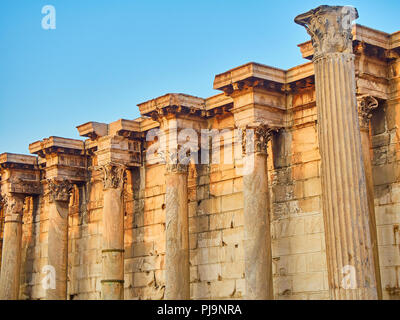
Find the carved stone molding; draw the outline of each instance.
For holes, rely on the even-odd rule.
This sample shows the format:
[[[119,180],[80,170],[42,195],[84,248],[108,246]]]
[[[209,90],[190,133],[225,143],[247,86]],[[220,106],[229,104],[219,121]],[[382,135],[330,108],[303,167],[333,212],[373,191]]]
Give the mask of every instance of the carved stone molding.
[[[368,130],[369,128],[369,123],[372,116],[372,111],[378,107],[379,103],[377,99],[372,96],[368,95],[362,95],[364,96],[357,97],[358,110],[359,118],[360,129]]]
[[[39,182],[37,181],[31,181],[19,178],[15,178],[17,179],[12,180],[10,186],[10,192],[16,193],[27,194],[32,194],[30,195],[36,194],[40,194],[41,192],[41,187]]]
[[[332,53],[347,53],[352,54],[353,52],[352,42],[353,38],[352,33],[352,22],[359,17],[356,9],[352,7],[334,6],[328,6],[324,5],[300,15],[295,18],[296,23],[306,28],[307,31],[311,37],[314,49],[314,59],[318,59],[321,55]]]
[[[126,168],[123,165],[114,163],[109,163],[98,168],[102,173],[102,177],[103,185],[104,189],[114,189],[121,188],[123,187],[125,171]]]
[[[70,181],[66,180],[47,179],[48,187],[48,193],[50,202],[59,201],[65,201],[63,202],[69,201],[70,193],[72,192],[73,186]]]
[[[243,156],[253,153],[265,154],[266,156],[268,153],[268,143],[271,139],[273,135],[273,131],[274,132],[278,131],[275,129],[273,129],[266,125],[261,125],[257,127],[248,127],[242,131],[242,150]],[[249,135],[247,134],[248,130],[253,130],[253,134]]]

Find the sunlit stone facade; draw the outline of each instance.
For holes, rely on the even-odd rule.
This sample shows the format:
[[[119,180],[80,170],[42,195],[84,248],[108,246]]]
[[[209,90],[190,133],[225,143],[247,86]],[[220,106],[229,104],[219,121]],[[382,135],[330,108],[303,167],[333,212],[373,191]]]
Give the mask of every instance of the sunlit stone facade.
[[[345,299],[400,299],[400,226],[400,32],[389,34],[358,25],[346,27],[349,12],[340,7],[323,6],[296,17],[295,22],[305,27],[313,40],[299,45],[302,56],[309,61],[286,71],[256,63],[249,63],[215,76],[213,88],[222,92],[206,99],[183,94],[168,94],[138,105],[141,115],[139,119],[103,123],[89,122],[77,127],[82,140],[52,137],[29,144],[30,156],[6,153],[0,154],[1,194],[1,242],[0,299]],[[181,163],[180,155],[187,156],[185,147],[191,141],[192,161]],[[217,137],[200,138],[205,131],[220,133]],[[167,142],[169,150],[162,150],[163,141]],[[349,22],[357,17],[355,10]]]

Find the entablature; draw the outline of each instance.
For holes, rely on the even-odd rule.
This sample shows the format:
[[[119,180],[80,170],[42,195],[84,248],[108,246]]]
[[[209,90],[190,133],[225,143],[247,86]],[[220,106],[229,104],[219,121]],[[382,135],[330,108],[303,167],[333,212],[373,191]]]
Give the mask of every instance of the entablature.
[[[174,116],[178,114],[187,114],[200,116],[204,116],[205,106],[205,100],[201,98],[188,95],[184,94],[174,94],[170,93],[163,96],[138,104],[139,109],[142,116],[146,116],[151,117],[154,121],[158,121],[160,117],[170,116],[168,115]]]
[[[123,165],[127,167],[136,167],[141,166],[142,162],[141,151],[141,140],[130,140],[124,137],[115,135],[111,136],[112,135],[98,139],[97,149],[94,153],[97,157],[97,165],[102,166],[107,165],[111,163],[117,163]]]
[[[94,122],[87,122],[87,123],[77,126],[78,131],[80,136],[87,137],[93,140],[97,139],[99,137],[106,136],[108,133],[108,125],[104,123]]]
[[[30,152],[39,156],[39,164],[40,168],[44,169],[45,175],[45,179],[56,179],[61,180],[65,179],[75,182],[84,182],[87,178],[87,157],[85,151],[85,146],[84,141],[57,137],[51,137],[30,144],[29,148]]]
[[[0,170],[1,192],[4,193],[10,193],[27,194],[32,195],[41,193],[40,178],[40,174],[37,163],[37,157],[26,155],[7,153],[0,154]]]

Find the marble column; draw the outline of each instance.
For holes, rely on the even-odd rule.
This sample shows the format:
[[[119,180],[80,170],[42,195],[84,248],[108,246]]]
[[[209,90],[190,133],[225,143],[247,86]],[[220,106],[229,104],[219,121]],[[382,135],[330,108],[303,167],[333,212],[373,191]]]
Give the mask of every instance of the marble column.
[[[370,222],[371,240],[374,260],[378,299],[382,299],[382,292],[380,271],[379,254],[378,250],[377,233],[374,197],[374,188],[370,150],[371,146],[370,142],[369,125],[372,115],[372,111],[378,107],[379,103],[374,97],[368,95],[364,95],[357,98],[358,105],[359,121],[361,137],[362,150],[364,162],[364,167],[366,178],[368,203]]]
[[[125,167],[118,164],[108,164],[101,167],[103,174],[104,197],[103,212],[102,254],[102,269],[103,279],[101,282],[101,296],[103,300],[124,300],[124,217],[122,192],[123,191]]]
[[[21,254],[22,228],[22,218],[24,202],[24,196],[13,194],[3,194],[4,218],[4,231],[3,235],[2,266],[0,276],[0,300],[16,300],[19,298],[20,276]]]
[[[272,130],[265,126],[255,128],[252,135],[247,135],[244,162],[243,188],[244,198],[244,243],[245,265],[246,293],[246,299],[253,300],[273,300],[272,261],[271,246],[270,223],[270,213],[267,162],[267,146],[272,134]]]
[[[377,299],[377,293],[373,249],[371,238],[367,190],[357,110],[353,47],[352,43],[351,22],[359,16],[356,10],[338,6],[321,6],[295,18],[295,22],[305,27],[312,38],[314,53],[313,59],[315,74],[319,139],[322,167],[323,206],[328,274],[328,280],[331,298],[347,300],[354,299]]]
[[[46,300],[67,300],[67,294],[68,252],[68,224],[69,202],[70,193],[72,189],[72,184],[66,180],[60,180],[50,179],[48,183],[49,209],[48,216],[49,216],[48,235],[48,260],[47,277],[54,277],[54,280],[49,278],[46,288]],[[53,282],[56,286],[52,285]]]
[[[190,298],[189,236],[188,223],[188,193],[187,188],[188,166],[184,164],[166,164],[166,258],[166,269],[165,273],[166,277],[165,300],[189,300]]]

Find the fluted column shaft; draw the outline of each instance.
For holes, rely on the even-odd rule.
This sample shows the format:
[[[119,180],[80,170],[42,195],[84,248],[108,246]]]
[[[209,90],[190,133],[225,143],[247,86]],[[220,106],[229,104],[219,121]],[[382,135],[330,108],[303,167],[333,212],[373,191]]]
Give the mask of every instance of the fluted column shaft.
[[[329,288],[332,299],[377,299],[374,259],[372,247],[366,182],[357,110],[353,47],[352,43],[351,22],[357,18],[358,14],[355,8],[335,6],[321,6],[295,18],[295,22],[305,27],[312,38],[314,50],[314,66],[316,90],[319,142],[322,166],[322,192]]]
[[[314,61],[315,69],[319,132],[320,149],[322,161],[323,203],[325,221],[330,293],[334,299],[376,299],[377,295],[369,221],[369,211],[365,176],[355,94],[354,54],[332,53],[324,56]],[[350,284],[346,285],[343,281],[347,273],[356,279],[349,278]]]
[[[122,193],[123,189],[123,182],[125,167],[111,164],[102,167],[103,173],[104,193],[103,216],[102,251],[102,272],[103,276],[101,294],[103,300],[124,300],[124,217]]]
[[[183,164],[167,164],[166,167],[166,272],[165,270],[166,279],[165,298],[168,300],[190,300],[190,278],[189,255],[189,241],[188,218],[188,192],[187,190],[188,166]]]
[[[54,277],[55,281],[49,279],[48,285],[46,287],[46,300],[67,300],[67,283],[68,261],[68,224],[69,202],[69,198],[72,186],[68,181],[64,181],[48,180],[49,207],[49,211],[48,215],[49,219],[48,224],[48,266],[50,266],[48,277]]]
[[[254,142],[255,150],[247,150],[244,163],[246,167],[243,179],[244,209],[244,243],[245,265],[246,293],[246,299],[253,300],[273,300],[272,262],[270,224],[270,214],[268,180],[267,159],[267,145],[272,133],[268,128],[262,126],[255,129]],[[246,141],[248,146],[251,141]]]
[[[22,220],[24,197],[9,194],[4,196],[4,205],[5,215],[3,239],[2,260],[2,266],[0,276],[0,300],[16,300],[19,298],[20,276],[21,254],[22,226]]]

